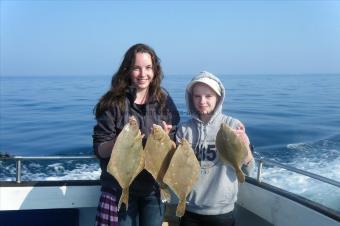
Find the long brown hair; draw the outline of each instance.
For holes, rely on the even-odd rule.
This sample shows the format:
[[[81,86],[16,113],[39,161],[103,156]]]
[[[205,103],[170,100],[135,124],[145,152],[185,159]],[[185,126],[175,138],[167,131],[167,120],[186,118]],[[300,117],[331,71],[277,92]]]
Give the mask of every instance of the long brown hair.
[[[128,49],[124,56],[124,58],[117,72],[113,76],[111,82],[111,86],[109,90],[101,97],[99,101],[96,105],[94,109],[95,116],[97,118],[105,111],[111,108],[116,103],[123,112],[125,105],[125,100],[126,90],[131,84],[130,74],[132,70],[135,63],[136,53],[146,53],[150,54],[152,60],[152,64],[154,73],[154,77],[149,87],[149,91],[150,97],[154,97],[156,101],[160,103],[161,107],[165,105],[165,94],[162,92],[160,84],[164,76],[162,70],[160,63],[160,60],[152,48],[145,44],[135,44]]]

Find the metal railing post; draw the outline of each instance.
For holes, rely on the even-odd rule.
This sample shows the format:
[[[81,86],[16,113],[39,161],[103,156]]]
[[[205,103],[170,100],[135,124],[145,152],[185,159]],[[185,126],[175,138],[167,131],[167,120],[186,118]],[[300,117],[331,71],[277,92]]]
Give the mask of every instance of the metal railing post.
[[[261,177],[263,164],[263,160],[261,158],[258,163],[258,166],[257,179],[258,182],[261,182]]]
[[[16,181],[17,183],[21,183],[21,164],[22,166],[21,161],[21,159],[17,159],[16,162]]]

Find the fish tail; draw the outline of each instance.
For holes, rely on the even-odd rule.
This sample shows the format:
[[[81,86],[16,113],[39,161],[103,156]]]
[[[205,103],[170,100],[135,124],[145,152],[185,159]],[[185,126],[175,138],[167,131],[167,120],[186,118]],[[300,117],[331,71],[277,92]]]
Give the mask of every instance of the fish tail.
[[[124,188],[122,191],[121,197],[120,197],[118,205],[118,212],[120,208],[122,203],[124,203],[126,207],[126,211],[128,208],[128,204],[129,194],[129,190],[128,188]]]
[[[239,182],[242,183],[245,181],[245,176],[243,172],[242,173],[241,169],[237,169],[239,170],[236,170],[236,174]]]
[[[186,200],[184,199],[180,200],[179,201],[179,202],[177,206],[176,212],[176,216],[178,217],[182,217],[184,215],[186,204]]]

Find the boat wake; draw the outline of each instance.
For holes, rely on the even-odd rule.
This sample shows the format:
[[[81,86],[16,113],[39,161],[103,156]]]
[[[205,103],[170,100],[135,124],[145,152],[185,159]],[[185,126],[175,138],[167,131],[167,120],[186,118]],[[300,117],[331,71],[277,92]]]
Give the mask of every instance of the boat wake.
[[[317,141],[318,142],[289,144],[284,149],[275,152],[275,155],[272,155],[270,159],[293,167],[299,169],[319,175],[336,181],[340,181],[340,134],[329,138]],[[297,194],[335,210],[340,213],[340,188],[297,173],[292,172],[278,167],[268,166],[264,165],[264,169],[262,175],[262,181]],[[282,156],[290,156],[289,160],[282,158]],[[253,176],[255,177],[257,173],[257,169]],[[268,158],[268,157],[262,155],[261,157]],[[260,156],[257,152],[256,156]],[[280,157],[280,151],[282,154]]]

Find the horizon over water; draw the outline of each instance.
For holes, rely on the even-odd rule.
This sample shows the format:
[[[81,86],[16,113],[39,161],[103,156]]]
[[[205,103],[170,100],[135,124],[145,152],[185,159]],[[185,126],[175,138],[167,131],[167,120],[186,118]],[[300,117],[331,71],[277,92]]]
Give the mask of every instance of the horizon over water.
[[[255,147],[255,157],[263,157],[339,181],[340,175],[340,75],[304,74],[302,75],[218,75],[225,87],[227,93],[223,107],[224,113],[240,120],[245,124],[247,133]],[[92,155],[92,130],[95,123],[93,108],[98,100],[109,88],[111,76],[67,76],[44,77],[22,76],[20,77],[0,77],[0,154],[7,153],[11,155],[32,156],[67,155]],[[293,174],[275,167],[266,167],[263,173],[263,181],[288,190],[324,204],[340,212],[340,189],[334,186],[326,185],[298,174]],[[28,161],[23,166],[22,180],[85,179],[98,179],[101,172],[96,161],[33,162]],[[189,118],[185,107],[184,88],[194,75],[165,75],[162,85],[171,95],[181,115],[181,121]],[[15,180],[15,163],[0,161],[0,180]]]

